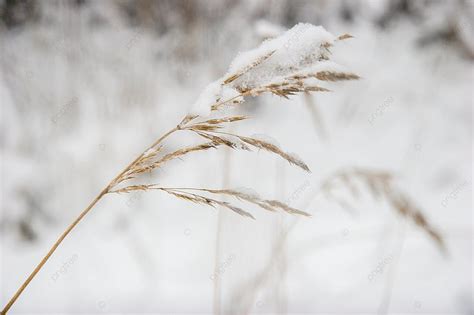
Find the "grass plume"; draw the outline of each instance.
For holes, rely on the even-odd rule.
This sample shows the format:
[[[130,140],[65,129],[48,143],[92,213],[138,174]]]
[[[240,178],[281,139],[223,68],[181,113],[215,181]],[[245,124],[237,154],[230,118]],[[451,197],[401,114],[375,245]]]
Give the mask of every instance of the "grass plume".
[[[412,200],[407,194],[402,191],[394,184],[393,175],[388,172],[357,168],[345,170],[336,173],[325,180],[322,186],[322,190],[326,197],[337,202],[343,207],[347,208],[347,202],[333,193],[333,188],[340,185],[349,190],[354,198],[359,198],[361,193],[361,185],[376,199],[381,199],[386,201],[394,211],[410,220],[430,237],[437,245],[442,252],[446,252],[446,246],[443,238],[440,232],[430,224],[421,210]]]
[[[224,116],[219,110],[226,106],[235,106],[245,101],[245,97],[256,97],[266,93],[270,93],[287,99],[293,95],[311,92],[328,92],[329,90],[319,84],[330,81],[355,80],[358,76],[350,73],[328,70],[313,71],[314,66],[320,64],[325,66],[330,57],[330,47],[339,40],[349,38],[346,34],[335,39],[321,27],[317,27],[307,24],[299,24],[289,31],[280,39],[263,43],[254,58],[237,60],[244,64],[237,69],[233,69],[221,79],[208,87],[199,99],[199,106],[214,112],[217,117],[213,118],[194,112],[187,115],[174,127],[160,137],[142,152],[115,177],[104,188],[64,231],[5,306],[1,312],[2,315],[6,314],[22,293],[67,236],[104,196],[119,193],[126,193],[138,190],[146,191],[158,190],[185,201],[217,208],[222,207],[244,217],[255,218],[251,213],[231,203],[218,200],[208,196],[229,195],[263,209],[274,212],[280,210],[292,215],[309,216],[306,212],[293,208],[277,200],[270,200],[228,189],[186,188],[170,188],[154,185],[146,185],[142,184],[128,185],[130,179],[140,180],[142,174],[156,170],[171,160],[184,157],[193,152],[203,152],[223,146],[250,151],[252,148],[265,150],[282,158],[305,171],[309,171],[309,167],[300,159],[286,152],[275,145],[263,140],[222,131],[227,124],[239,122],[247,118],[239,115]],[[163,154],[166,140],[171,136],[183,131],[191,131],[208,140],[208,142],[190,146],[183,145],[174,152]],[[282,44],[284,40],[292,40],[291,48],[285,48]],[[412,217],[422,225],[424,221],[418,216]],[[402,205],[401,200],[397,199],[400,209],[405,209],[406,205]],[[297,42],[301,38],[311,39],[311,42]],[[293,55],[299,57],[292,61]],[[274,47],[268,51],[269,46]],[[314,47],[315,42],[318,46]]]

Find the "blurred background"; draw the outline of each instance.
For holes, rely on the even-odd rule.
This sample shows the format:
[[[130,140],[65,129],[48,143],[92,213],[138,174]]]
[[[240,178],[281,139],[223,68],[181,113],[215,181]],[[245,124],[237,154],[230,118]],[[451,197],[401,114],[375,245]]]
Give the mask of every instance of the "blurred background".
[[[332,93],[293,97],[289,101],[270,96],[247,101],[238,111],[254,119],[232,128],[242,134],[266,137],[288,151],[297,153],[313,171],[308,174],[265,152],[252,153],[218,150],[189,156],[147,176],[146,181],[168,185],[249,189],[264,197],[278,199],[312,214],[310,219],[249,209],[257,220],[251,221],[224,210],[189,204],[158,192],[106,196],[66,239],[10,311],[25,314],[199,313],[206,314],[347,314],[473,314],[472,267],[472,127],[474,39],[474,1],[399,0],[303,1],[278,0],[163,1],[26,1],[0,0],[0,148],[1,178],[0,213],[0,303],[5,304],[65,228],[95,196],[130,161],[161,134],[178,124],[206,84],[222,76],[237,53],[251,48],[302,21],[322,26],[335,35],[349,33],[355,37],[333,47],[333,59],[363,78],[355,82],[331,84]],[[369,189],[360,182],[358,199],[341,189],[342,203],[326,199],[320,186],[336,172],[353,168],[391,172],[398,187],[418,205],[432,226],[440,231],[448,249],[444,255],[423,230],[397,213],[385,200],[373,198]],[[172,150],[189,144],[192,139],[177,135],[166,143]]]

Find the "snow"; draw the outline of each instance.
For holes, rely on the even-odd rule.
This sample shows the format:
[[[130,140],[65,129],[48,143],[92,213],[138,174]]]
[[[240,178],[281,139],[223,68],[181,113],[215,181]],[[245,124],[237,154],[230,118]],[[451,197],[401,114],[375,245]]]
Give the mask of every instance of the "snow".
[[[229,100],[231,99],[235,101],[240,103],[244,101],[243,97],[240,94],[237,90],[233,88],[226,85],[223,85],[220,94],[220,100]]]
[[[316,26],[301,22],[277,38],[265,40],[258,48],[246,52],[240,53],[232,62],[227,75],[237,73],[256,60],[274,52],[268,59],[233,82],[232,86],[240,86],[248,88],[258,87],[276,77],[283,77],[319,63],[321,55],[325,54],[325,50],[320,46],[325,43],[332,44],[336,38],[321,26]]]
[[[295,73],[316,67],[320,70],[324,70],[326,65],[331,66],[326,69],[329,70],[335,67],[333,63],[322,62],[320,58],[328,53],[323,45],[335,43],[335,36],[326,31],[322,26],[316,26],[306,23],[299,23],[278,37],[266,40],[257,48],[244,52],[239,53],[236,58],[232,61],[227,74],[207,86],[198,98],[191,109],[191,113],[205,116],[209,115],[212,105],[220,101],[226,100],[239,94],[238,89],[250,89],[260,87],[279,79]],[[224,84],[225,78],[244,72],[241,76],[229,84]],[[254,66],[257,61],[264,60]],[[271,56],[265,59],[270,53]]]
[[[199,96],[196,101],[193,105],[190,111],[190,114],[194,114],[199,115],[205,117],[209,115],[211,111],[211,106],[217,102],[222,96],[222,80],[220,79],[213,82],[206,86]]]
[[[0,125],[1,208],[0,243],[0,299],[3,306],[65,228],[113,177],[142,151],[181,120],[206,84],[225,73],[236,52],[258,47],[262,38],[255,38],[254,19],[262,15],[271,22],[291,27],[295,20],[322,24],[335,35],[350,33],[356,38],[334,43],[331,60],[364,78],[313,96],[313,106],[303,97],[296,96],[287,101],[274,96],[250,99],[242,106],[231,107],[232,112],[253,118],[229,126],[231,132],[271,139],[287,152],[297,152],[313,172],[309,175],[275,156],[222,148],[191,156],[145,177],[145,181],[171,187],[197,187],[216,188],[248,187],[264,199],[278,199],[314,215],[309,219],[271,213],[242,203],[258,220],[245,220],[228,211],[190,204],[157,192],[105,196],[66,239],[13,307],[10,314],[138,314],[213,314],[214,262],[233,261],[219,277],[222,291],[222,314],[279,314],[285,310],[289,314],[472,314],[472,100],[473,62],[459,55],[455,46],[434,43],[423,48],[416,44],[420,34],[432,30],[412,23],[399,16],[389,28],[380,28],[368,18],[366,5],[352,22],[342,21],[318,7],[319,1],[303,1],[291,6],[291,17],[285,4],[293,1],[274,1],[270,10],[267,1],[247,0],[228,7],[223,1],[195,2],[202,10],[184,10],[188,14],[210,10],[216,24],[210,24],[201,15],[190,28],[180,29],[178,12],[161,16],[158,25],[170,19],[168,32],[160,33],[145,28],[139,37],[128,21],[109,21],[126,16],[108,11],[115,1],[86,2],[74,9],[48,1],[37,2],[51,13],[44,21],[0,32]],[[328,175],[351,166],[393,171],[399,187],[411,196],[432,224],[442,230],[451,256],[446,259],[420,230],[399,217],[384,204],[363,192],[351,214],[323,198],[318,186]],[[186,132],[178,132],[166,140],[163,154],[204,140]],[[32,242],[22,239],[19,219],[30,225],[38,237]],[[76,95],[78,105],[70,107],[54,125],[50,119]],[[371,282],[367,278],[386,257],[395,258]],[[74,256],[78,259],[54,282],[52,277]],[[394,100],[371,124],[368,120],[388,100]],[[338,15],[337,5],[369,2],[367,1],[329,1]],[[443,10],[427,11],[427,15],[440,15],[436,20],[448,22]],[[232,89],[215,91],[213,97],[236,95]],[[216,256],[216,232],[220,221],[220,254]],[[382,10],[392,1],[369,1]],[[310,108],[316,109],[322,125],[314,122]],[[246,293],[251,297],[244,303],[235,298]],[[251,284],[254,279],[263,279],[256,290]],[[56,48],[66,36],[65,47],[64,51]],[[453,5],[458,1],[444,1],[442,5]],[[90,13],[90,5],[101,7]],[[288,231],[283,247],[280,240]],[[324,138],[318,131],[324,126]],[[275,257],[274,249],[283,249]]]

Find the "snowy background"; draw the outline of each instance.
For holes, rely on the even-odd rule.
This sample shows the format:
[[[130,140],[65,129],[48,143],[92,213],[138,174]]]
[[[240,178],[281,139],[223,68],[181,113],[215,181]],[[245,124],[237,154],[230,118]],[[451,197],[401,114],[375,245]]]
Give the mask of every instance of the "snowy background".
[[[301,157],[313,171],[309,175],[268,153],[213,150],[170,163],[147,179],[164,185],[245,188],[267,197],[282,200],[313,215],[308,219],[249,208],[257,220],[248,220],[227,211],[187,203],[158,192],[106,196],[68,237],[11,309],[12,314],[113,314],[117,313],[188,314],[327,314],[473,314],[472,128],[474,39],[474,1],[314,1],[256,0],[234,1],[0,1],[0,160],[1,166],[0,211],[0,301],[3,307],[64,229],[94,197],[129,162],[160,135],[177,124],[207,84],[223,75],[234,56],[302,21],[322,26],[335,35],[349,33],[356,37],[334,46],[332,59],[361,76],[362,80],[331,84],[332,93],[293,97],[289,101],[270,95],[243,103],[239,111],[254,118],[235,127],[239,133],[264,137]],[[449,253],[444,256],[422,230],[400,216],[384,201],[374,199],[366,189],[358,200],[346,194],[350,210],[325,199],[320,190],[321,182],[335,172],[354,167],[392,172],[398,186],[413,199],[443,236]],[[176,149],[191,140],[177,135],[166,143]]]

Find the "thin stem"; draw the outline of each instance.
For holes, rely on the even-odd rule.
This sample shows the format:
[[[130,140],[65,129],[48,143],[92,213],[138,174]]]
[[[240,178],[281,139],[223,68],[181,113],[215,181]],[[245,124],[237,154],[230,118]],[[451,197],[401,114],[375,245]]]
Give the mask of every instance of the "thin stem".
[[[48,252],[43,258],[26,280],[17,291],[4,308],[1,313],[2,315],[7,314],[8,311],[29,284],[47,261],[52,255],[57,248],[65,238],[71,231],[82,219],[95,205],[107,192],[108,186],[92,201],[86,209],[82,211],[78,217],[72,222],[53,245]]]
[[[224,228],[224,214],[219,211],[217,214],[215,244],[214,269],[215,274],[218,274],[219,270],[219,262],[221,258],[222,254],[222,235]],[[214,315],[218,315],[221,314],[222,294],[222,284],[221,277],[214,277],[214,298],[213,311]],[[224,151],[223,172],[223,176],[222,181],[223,187],[228,187],[230,182],[231,162],[231,156],[229,148]]]
[[[210,132],[220,134],[226,135],[239,138],[239,136],[238,135],[227,132],[220,131],[214,130],[212,131],[208,131]]]
[[[185,191],[187,190],[196,191],[206,192],[210,192],[214,189],[199,188],[189,187],[167,187],[157,186],[157,184],[152,184],[148,185],[142,185],[147,189],[160,190],[165,191],[169,190],[170,191],[176,191],[184,193],[193,194]],[[111,193],[123,193],[123,191],[117,190],[112,190],[108,192]]]
[[[166,138],[175,132],[182,129],[179,125],[166,133],[158,139],[150,146],[146,149],[133,161],[120,173],[110,182],[108,186],[109,190],[115,186],[123,175],[129,170],[144,156],[147,151],[154,148]]]
[[[149,147],[145,150],[109,183],[95,198],[64,231],[40,262],[16,292],[0,313],[2,315],[6,315],[9,310],[29,284],[30,283],[66,237],[97,203],[105,195],[109,193],[114,186],[120,182],[121,177],[137,163],[145,154],[149,150],[154,148],[166,138],[175,132],[182,129],[179,125],[169,131],[159,138]]]
[[[218,110],[220,106],[224,105],[224,104],[246,95],[245,93],[239,93],[239,94],[226,100],[217,102],[211,106],[211,109],[214,110]]]

